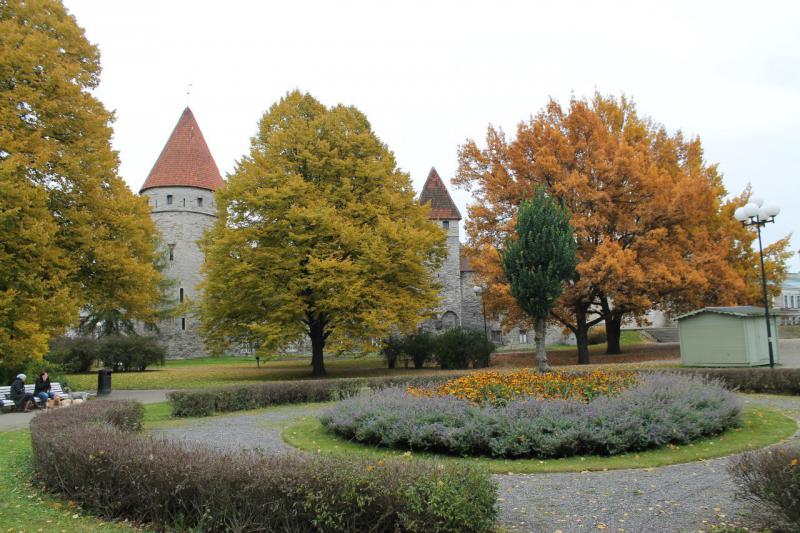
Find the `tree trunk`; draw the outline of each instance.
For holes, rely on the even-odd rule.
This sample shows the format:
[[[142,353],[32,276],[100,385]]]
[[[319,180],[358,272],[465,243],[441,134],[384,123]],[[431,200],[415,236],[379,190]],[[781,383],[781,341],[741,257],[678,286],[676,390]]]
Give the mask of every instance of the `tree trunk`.
[[[620,343],[621,332],[622,316],[616,313],[612,313],[611,316],[606,316],[605,321],[605,327],[607,339],[607,347],[606,354],[610,354],[610,355],[622,353]]]
[[[326,375],[324,364],[323,355],[326,337],[325,332],[325,323],[319,319],[310,321],[309,328],[309,335],[312,346],[312,376],[321,377]]]
[[[576,316],[576,320],[574,333],[576,337],[577,348],[578,352],[578,364],[589,364],[588,333],[589,327],[587,323],[586,310],[582,303],[575,306]]]
[[[538,317],[536,319],[534,332],[536,348],[536,356],[537,368],[539,372],[549,372],[551,369],[548,361],[545,347],[546,333],[546,317]]]

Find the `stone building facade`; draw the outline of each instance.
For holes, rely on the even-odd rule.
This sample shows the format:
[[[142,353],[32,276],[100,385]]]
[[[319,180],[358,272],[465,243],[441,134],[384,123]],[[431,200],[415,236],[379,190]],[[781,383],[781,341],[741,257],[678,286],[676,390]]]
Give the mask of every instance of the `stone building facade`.
[[[459,231],[459,223],[462,218],[445,185],[435,168],[432,167],[420,194],[419,202],[430,206],[429,217],[433,223],[441,226],[446,235],[446,256],[441,266],[436,273],[437,282],[441,285],[440,295],[441,299],[439,307],[435,311],[436,317],[423,325],[427,330],[440,331],[465,325],[463,303],[465,294],[461,272],[462,257]]]
[[[441,226],[446,233],[446,258],[436,274],[437,280],[442,287],[440,306],[435,310],[436,316],[422,325],[425,329],[436,332],[457,327],[484,331],[484,325],[483,314],[480,297],[476,292],[475,272],[463,252],[460,237],[460,227],[461,215],[438,172],[432,168],[420,193],[419,202],[430,205],[429,219],[436,224]]]
[[[148,198],[153,220],[159,231],[167,265],[165,275],[174,281],[173,297],[176,304],[188,304],[199,299],[197,287],[201,280],[201,267],[204,257],[197,243],[216,217],[214,191],[225,184],[206,144],[201,131],[189,107],[184,111],[141,189],[140,194]],[[199,320],[192,314],[185,311],[172,318],[162,321],[158,326],[159,336],[165,344],[168,358],[202,357],[208,354],[199,332]]]
[[[191,110],[186,107],[140,191],[148,200],[167,260],[166,276],[174,281],[173,296],[176,304],[196,302],[201,296],[198,291],[203,257],[198,242],[216,217],[214,192],[225,184]],[[441,301],[434,318],[425,322],[422,327],[436,333],[456,327],[484,331],[497,344],[527,344],[534,341],[523,331],[502,332],[498,322],[484,319],[480,296],[476,291],[475,272],[463,252],[460,240],[460,222],[462,217],[438,172],[432,168],[420,193],[419,202],[430,204],[430,220],[445,230],[447,255],[436,275],[441,286]],[[168,359],[208,356],[199,332],[199,320],[191,312],[184,311],[158,325],[159,336],[166,345]],[[556,328],[548,334],[548,342],[560,342],[560,331]],[[301,343],[290,351],[305,351],[305,343]]]
[[[437,332],[455,327],[483,331],[497,345],[525,345],[533,343],[533,334],[524,329],[515,328],[510,331],[503,331],[498,321],[484,317],[481,299],[476,289],[478,285],[475,275],[475,271],[462,249],[459,231],[459,223],[462,217],[438,172],[432,167],[418,199],[421,203],[430,205],[430,219],[441,226],[447,233],[446,247],[447,257],[436,275],[442,287],[440,307],[436,309],[436,317],[422,325],[426,330]],[[568,342],[568,336],[563,334],[561,328],[550,327],[547,334],[547,343]]]

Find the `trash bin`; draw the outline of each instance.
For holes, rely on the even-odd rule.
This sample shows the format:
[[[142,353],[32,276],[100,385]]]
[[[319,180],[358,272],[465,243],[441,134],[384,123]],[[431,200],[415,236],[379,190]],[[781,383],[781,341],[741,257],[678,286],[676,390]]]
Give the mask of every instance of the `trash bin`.
[[[108,369],[99,369],[98,372],[98,384],[97,395],[108,395],[112,393],[111,379],[112,371]]]

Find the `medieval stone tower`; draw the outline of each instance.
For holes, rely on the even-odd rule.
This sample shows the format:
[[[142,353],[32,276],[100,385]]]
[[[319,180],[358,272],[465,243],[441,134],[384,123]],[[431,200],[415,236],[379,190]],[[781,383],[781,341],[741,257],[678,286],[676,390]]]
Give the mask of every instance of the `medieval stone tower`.
[[[141,195],[147,196],[152,211],[151,215],[160,234],[168,261],[165,276],[175,281],[174,296],[176,302],[197,301],[197,286],[201,279],[200,268],[204,258],[197,242],[216,217],[214,191],[223,186],[224,182],[191,110],[187,107],[183,112],[161,153],[140,190]],[[208,355],[198,331],[198,320],[189,314],[185,314],[159,323],[160,336],[167,346],[167,358],[201,357]]]
[[[473,292],[474,273],[467,259],[462,253],[459,232],[459,223],[462,217],[444,183],[435,168],[431,169],[418,199],[421,204],[430,203],[429,219],[444,229],[446,233],[446,257],[441,267],[436,273],[437,281],[442,285],[440,308],[436,310],[436,319],[427,323],[424,327],[437,331],[460,327],[472,329],[483,329],[479,297]]]

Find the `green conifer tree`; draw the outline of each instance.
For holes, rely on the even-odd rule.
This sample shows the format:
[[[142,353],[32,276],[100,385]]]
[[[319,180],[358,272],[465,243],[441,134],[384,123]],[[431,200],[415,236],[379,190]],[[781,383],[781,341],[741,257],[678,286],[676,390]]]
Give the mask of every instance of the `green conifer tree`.
[[[501,261],[504,273],[509,283],[511,293],[522,308],[534,321],[537,368],[543,372],[549,370],[545,346],[546,324],[550,311],[561,294],[564,282],[574,277],[576,265],[576,243],[568,211],[557,203],[539,187],[531,200],[523,201],[519,207],[516,224],[516,238],[509,239],[501,253]]]

